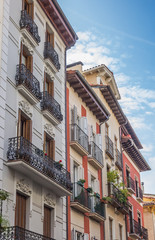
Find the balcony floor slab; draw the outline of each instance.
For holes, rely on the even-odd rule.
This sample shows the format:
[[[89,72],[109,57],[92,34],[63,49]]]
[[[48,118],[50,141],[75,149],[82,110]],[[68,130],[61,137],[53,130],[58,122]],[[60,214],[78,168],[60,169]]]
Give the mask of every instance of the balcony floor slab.
[[[74,208],[83,213],[87,213],[90,212],[90,209],[86,207],[77,201],[74,201],[70,203],[70,206]]]
[[[29,102],[33,105],[37,104],[40,100],[33,95],[28,88],[27,88],[22,84],[18,86],[17,89]]]
[[[88,162],[94,167],[98,170],[102,169],[103,168],[103,164],[101,164],[98,160],[91,156],[88,156]]]
[[[87,156],[88,155],[88,151],[83,147],[76,141],[71,141],[70,144],[70,146],[82,156]]]

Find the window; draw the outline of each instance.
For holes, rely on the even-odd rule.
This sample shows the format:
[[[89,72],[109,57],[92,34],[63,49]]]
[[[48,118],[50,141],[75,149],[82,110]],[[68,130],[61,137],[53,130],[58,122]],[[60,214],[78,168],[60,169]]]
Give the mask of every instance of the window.
[[[54,96],[54,82],[52,81],[51,80],[49,76],[47,76],[49,75],[45,73],[44,84],[44,91],[47,91],[53,98]]]
[[[139,227],[141,227],[141,216],[140,212],[137,212],[138,224]]]
[[[33,56],[31,55],[30,54],[25,46],[21,43],[21,47],[20,58],[20,64],[24,64],[27,69],[32,73],[33,71]]]
[[[113,240],[113,221],[110,217],[109,219],[109,230],[110,240]]]
[[[93,190],[97,190],[95,188],[95,179],[92,175],[91,178],[91,187]]]
[[[47,237],[51,238],[51,209],[45,206],[44,207],[44,215],[43,230],[43,235]]]
[[[45,39],[46,37],[46,42],[50,43],[51,47],[52,45],[54,49],[54,34],[51,29],[50,29],[48,25],[46,27],[46,34]]]
[[[135,179],[136,192],[136,197],[139,197],[139,185],[137,179]]]
[[[15,218],[15,226],[17,226],[25,229],[26,227],[26,197],[17,192],[16,195],[16,203]]]
[[[78,180],[78,167],[74,162],[73,171],[74,182],[75,184]]]
[[[79,232],[76,231],[76,240],[83,240],[83,234]]]
[[[109,136],[109,128],[108,124],[105,124],[105,135],[108,136]]]
[[[117,159],[117,139],[115,135],[114,141],[115,153],[116,161]]]
[[[119,240],[120,240],[124,239],[122,237],[122,228],[123,228],[121,224],[119,224]]]
[[[129,219],[130,229],[130,233],[133,233],[133,220],[132,207],[130,207],[129,210]]]
[[[126,178],[127,184],[127,188],[130,188],[130,172],[128,168],[126,168]]]
[[[48,156],[54,160],[55,160],[55,140],[49,136],[45,131],[44,134],[44,151],[47,155]]]
[[[34,6],[32,0],[31,2],[27,0],[23,0],[23,10],[25,10],[29,16],[31,16],[33,20]]]
[[[30,141],[32,141],[32,120],[30,119],[19,109],[18,119],[18,123],[17,136],[21,136],[25,138]]]

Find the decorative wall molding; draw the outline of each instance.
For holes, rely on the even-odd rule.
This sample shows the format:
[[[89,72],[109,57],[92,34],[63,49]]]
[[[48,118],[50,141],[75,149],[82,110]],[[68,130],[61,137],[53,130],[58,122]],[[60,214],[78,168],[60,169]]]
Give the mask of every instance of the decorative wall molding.
[[[21,41],[23,45],[27,48],[30,54],[33,55],[34,53],[34,51],[31,45],[30,44],[25,38],[21,37]]]
[[[26,180],[22,179],[18,181],[17,181],[16,185],[16,189],[24,193],[25,194],[30,196],[32,192],[32,191],[29,184],[28,184],[24,182]]]
[[[19,102],[19,108],[27,115],[31,118],[32,118],[32,113],[30,111],[30,104],[27,102],[23,100]]]
[[[44,70],[46,74],[48,74],[52,82],[54,79],[54,75],[50,69],[49,67],[45,66]]]
[[[53,208],[55,208],[56,203],[54,198],[53,198],[51,194],[46,194],[44,197],[44,204],[45,204]]]
[[[44,126],[44,130],[52,137],[54,138],[55,136],[54,128],[52,124],[50,124],[46,123]]]

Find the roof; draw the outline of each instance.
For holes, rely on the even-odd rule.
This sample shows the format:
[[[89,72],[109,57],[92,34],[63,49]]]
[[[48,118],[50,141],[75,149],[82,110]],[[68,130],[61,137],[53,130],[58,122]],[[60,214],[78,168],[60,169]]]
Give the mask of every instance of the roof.
[[[121,140],[122,146],[125,151],[137,166],[141,172],[144,171],[151,170],[150,166],[148,164],[144,158],[139,150],[134,143],[132,139],[125,137],[127,136],[122,136]]]
[[[75,32],[64,14],[61,8],[56,0],[37,0],[40,5],[46,14],[53,25],[54,26],[64,42],[67,48],[69,48],[74,45],[76,41],[78,38]]]
[[[68,81],[70,85],[78,95],[78,96],[82,98],[82,99],[86,104],[87,106],[93,113],[100,122],[104,122],[108,120],[110,115],[110,114],[101,101],[98,97],[94,90],[91,87],[83,76],[79,71],[75,70],[68,70],[67,73],[67,81]]]
[[[92,85],[92,87],[94,87],[99,88],[104,97],[107,102],[109,106],[113,112],[120,125],[125,124],[127,120],[126,121],[126,117],[123,112],[120,105],[119,104],[112,90],[111,91],[111,87],[107,85]]]
[[[127,135],[128,134],[130,134],[132,138],[138,149],[142,149],[143,147],[136,134],[130,123],[128,119],[127,118],[127,122],[123,127],[122,125],[122,129],[123,133]]]
[[[106,65],[102,64],[100,65],[96,66],[83,71],[84,76],[85,75],[92,74],[93,72],[97,72],[101,75],[102,75],[102,72],[104,77],[107,76],[108,82],[109,85],[111,81],[111,83],[112,89],[116,98],[119,100],[121,97],[116,83],[113,72],[111,71],[110,70]]]
[[[155,202],[145,202],[144,201],[143,206],[150,206],[155,205]]]

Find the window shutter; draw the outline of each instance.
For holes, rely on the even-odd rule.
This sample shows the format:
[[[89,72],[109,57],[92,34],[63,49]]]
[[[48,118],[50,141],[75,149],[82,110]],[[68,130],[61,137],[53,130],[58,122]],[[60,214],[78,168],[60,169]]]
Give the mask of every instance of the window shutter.
[[[74,175],[73,170],[74,163],[72,158],[70,158],[70,170],[71,182],[75,181],[74,180],[74,176],[72,175]]]
[[[25,136],[27,140],[30,140],[28,141],[32,142],[32,120],[26,120],[26,133],[25,131],[26,135],[27,136]]]
[[[44,132],[44,139],[43,150],[45,153],[46,145],[46,132]]]
[[[18,137],[21,136],[21,109],[19,109],[18,114],[18,118],[17,131],[17,135]]]
[[[22,64],[22,60],[23,52],[23,45],[21,41],[20,54],[19,64]]]
[[[101,149],[102,149],[102,135],[100,134],[96,134],[95,137],[95,142],[97,146]]]
[[[53,138],[50,142],[50,156],[54,161],[55,159],[55,141]]]
[[[82,166],[80,165],[78,168],[78,180],[81,179],[85,178],[84,177],[84,170]]]
[[[89,240],[89,235],[86,233],[84,233],[84,235],[83,240]]]
[[[49,93],[53,98],[54,96],[54,82],[53,81],[49,83]]]
[[[87,119],[86,117],[81,117],[79,124],[80,124],[80,128],[87,134],[88,134],[88,130]]]
[[[76,233],[74,228],[72,229],[71,238],[72,240],[76,240]]]
[[[77,107],[74,105],[73,109],[71,111],[71,123],[73,124],[77,124]]]
[[[95,188],[95,192],[100,193],[99,182],[98,178],[97,180],[96,178],[94,182]]]
[[[29,3],[29,14],[32,18],[33,20],[34,18],[34,3]]]
[[[32,56],[28,56],[27,59],[27,67],[26,65],[27,69],[29,69],[32,74],[33,70],[33,57]]]
[[[91,174],[92,173],[88,172],[88,187],[91,187]]]

